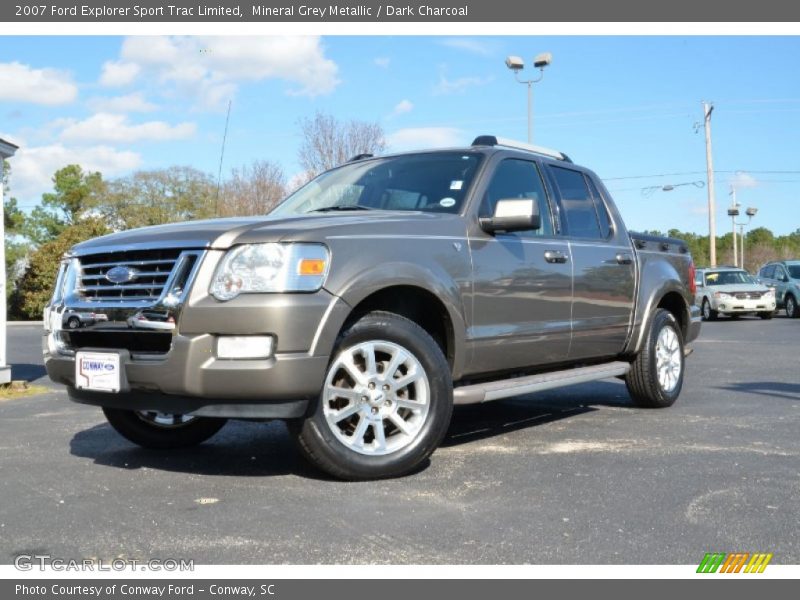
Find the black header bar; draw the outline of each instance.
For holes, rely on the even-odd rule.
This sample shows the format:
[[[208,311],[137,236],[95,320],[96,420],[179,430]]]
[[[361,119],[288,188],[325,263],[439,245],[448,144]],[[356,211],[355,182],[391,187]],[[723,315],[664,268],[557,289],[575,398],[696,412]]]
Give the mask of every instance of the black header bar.
[[[800,22],[800,3],[783,0],[761,0],[757,3],[739,0],[672,0],[661,2],[651,2],[640,0],[573,0],[549,2],[527,2],[519,0],[419,0],[388,2],[381,0],[340,1],[320,0],[211,0],[207,2],[180,0],[11,0],[0,3],[0,21],[5,22],[392,22],[738,22]]]

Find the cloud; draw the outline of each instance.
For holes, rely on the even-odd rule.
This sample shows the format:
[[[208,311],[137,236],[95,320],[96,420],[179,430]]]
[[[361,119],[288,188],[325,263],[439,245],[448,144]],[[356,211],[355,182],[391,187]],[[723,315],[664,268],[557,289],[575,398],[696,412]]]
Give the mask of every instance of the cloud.
[[[447,78],[445,74],[441,72],[439,80],[432,92],[436,95],[442,95],[463,93],[470,87],[482,86],[489,83],[494,79],[491,77],[482,78],[477,76],[467,77],[462,77],[452,80]]]
[[[157,83],[172,83],[183,93],[199,99],[206,107],[220,107],[235,94],[239,83],[278,79],[290,83],[287,94],[312,97],[331,93],[339,83],[338,65],[326,56],[319,36],[280,37],[276,36],[254,37],[233,36],[151,37],[127,37],[122,44],[119,61],[105,64],[103,78],[112,80],[125,78],[114,76],[121,72],[133,72],[151,75]]]
[[[414,106],[412,102],[406,99],[402,99],[393,109],[392,116],[396,116],[410,112],[413,110]]]
[[[495,52],[495,48],[491,43],[481,40],[470,38],[448,38],[441,41],[440,44],[447,47],[463,51],[480,56],[492,56]]]
[[[6,101],[23,102],[46,105],[56,105],[67,104],[75,100],[78,95],[78,89],[69,74],[63,71],[48,68],[38,69],[16,62],[0,63],[0,101]]]
[[[737,189],[745,189],[758,187],[759,183],[757,179],[749,173],[742,171],[738,171],[730,178],[729,182],[731,186]]]
[[[423,127],[421,128],[406,128],[397,130],[387,136],[387,143],[392,151],[458,146],[463,143],[464,133],[461,129],[449,127]]]
[[[136,124],[130,124],[126,116],[112,113],[98,113],[82,121],[67,119],[60,120],[55,124],[63,127],[59,137],[62,141],[85,143],[131,143],[139,141],[165,141],[188,138],[195,134],[196,128],[195,123],[185,122],[174,126],[162,121],[153,121]]]
[[[389,57],[376,57],[372,62],[378,67],[386,69],[390,66],[391,60]]]
[[[112,147],[101,145],[81,148],[65,146],[60,143],[36,147],[21,147],[12,160],[12,177],[11,186],[14,195],[22,200],[38,200],[41,194],[52,189],[52,175],[58,170],[69,164],[80,164],[85,170],[101,172],[104,177],[112,177],[139,167],[142,162],[141,156],[135,152],[118,150]]]
[[[100,79],[100,84],[109,87],[121,87],[131,84],[139,74],[141,69],[137,64],[131,62],[119,61],[107,61],[103,64]]]
[[[120,113],[137,112],[150,112],[158,109],[158,106],[146,100],[141,92],[137,92],[126,95],[113,97],[99,97],[91,98],[87,103],[89,107],[98,112]]]

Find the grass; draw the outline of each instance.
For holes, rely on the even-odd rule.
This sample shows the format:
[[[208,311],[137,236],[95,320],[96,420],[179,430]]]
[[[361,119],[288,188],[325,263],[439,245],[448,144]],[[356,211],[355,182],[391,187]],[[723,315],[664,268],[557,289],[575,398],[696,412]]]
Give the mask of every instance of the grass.
[[[45,386],[35,385],[31,385],[26,382],[13,382],[10,384],[0,385],[0,402],[37,395],[50,391]]]

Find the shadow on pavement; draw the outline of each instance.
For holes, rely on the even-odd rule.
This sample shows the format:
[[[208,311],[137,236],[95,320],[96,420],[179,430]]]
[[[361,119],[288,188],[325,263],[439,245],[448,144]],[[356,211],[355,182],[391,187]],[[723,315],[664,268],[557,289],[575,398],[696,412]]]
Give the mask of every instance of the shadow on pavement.
[[[796,401],[800,401],[800,383],[795,383],[771,381],[764,381],[760,382],[744,382],[734,383],[716,388],[731,391],[756,394],[764,396],[781,398]]]
[[[212,476],[251,476],[255,477],[291,475],[326,481],[334,481],[310,465],[299,455],[285,426],[279,422],[264,423],[231,421],[209,441],[195,447],[168,451],[160,451],[141,448],[125,440],[107,424],[99,424],[75,434],[70,442],[71,455],[93,460],[96,464],[128,470],[144,468]],[[620,385],[607,381],[550,391],[539,396],[522,397],[478,405],[456,407],[450,427],[442,443],[442,447],[451,447],[553,422],[597,410],[594,406],[632,406],[626,395],[619,396]],[[424,471],[431,463],[426,460],[415,472]]]

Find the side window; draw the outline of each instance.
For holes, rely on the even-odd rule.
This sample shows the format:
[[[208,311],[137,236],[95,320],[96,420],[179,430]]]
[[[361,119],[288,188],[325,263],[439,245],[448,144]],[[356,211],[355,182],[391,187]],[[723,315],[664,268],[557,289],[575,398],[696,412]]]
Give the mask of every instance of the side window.
[[[779,281],[784,281],[787,279],[785,271],[782,266],[776,266],[775,268],[774,279],[778,280]]]
[[[565,215],[569,236],[594,239],[603,239],[597,213],[594,202],[586,181],[582,173],[569,169],[558,167],[552,167],[552,171],[560,192],[562,203],[562,208]]]
[[[607,239],[611,234],[611,224],[609,215],[603,199],[591,178],[586,177],[594,202],[602,238]]]
[[[697,272],[695,278],[695,284],[698,286],[703,286],[704,284],[703,277],[703,273],[701,272]]]
[[[553,236],[553,227],[548,202],[539,170],[535,162],[517,159],[505,159],[497,167],[488,186],[482,202],[479,216],[486,217],[493,215],[495,206],[498,200],[505,199],[533,199],[538,205],[541,218],[541,229],[519,233],[523,235],[544,236]]]
[[[774,278],[775,268],[774,264],[763,267],[759,275],[764,278],[770,279]]]

